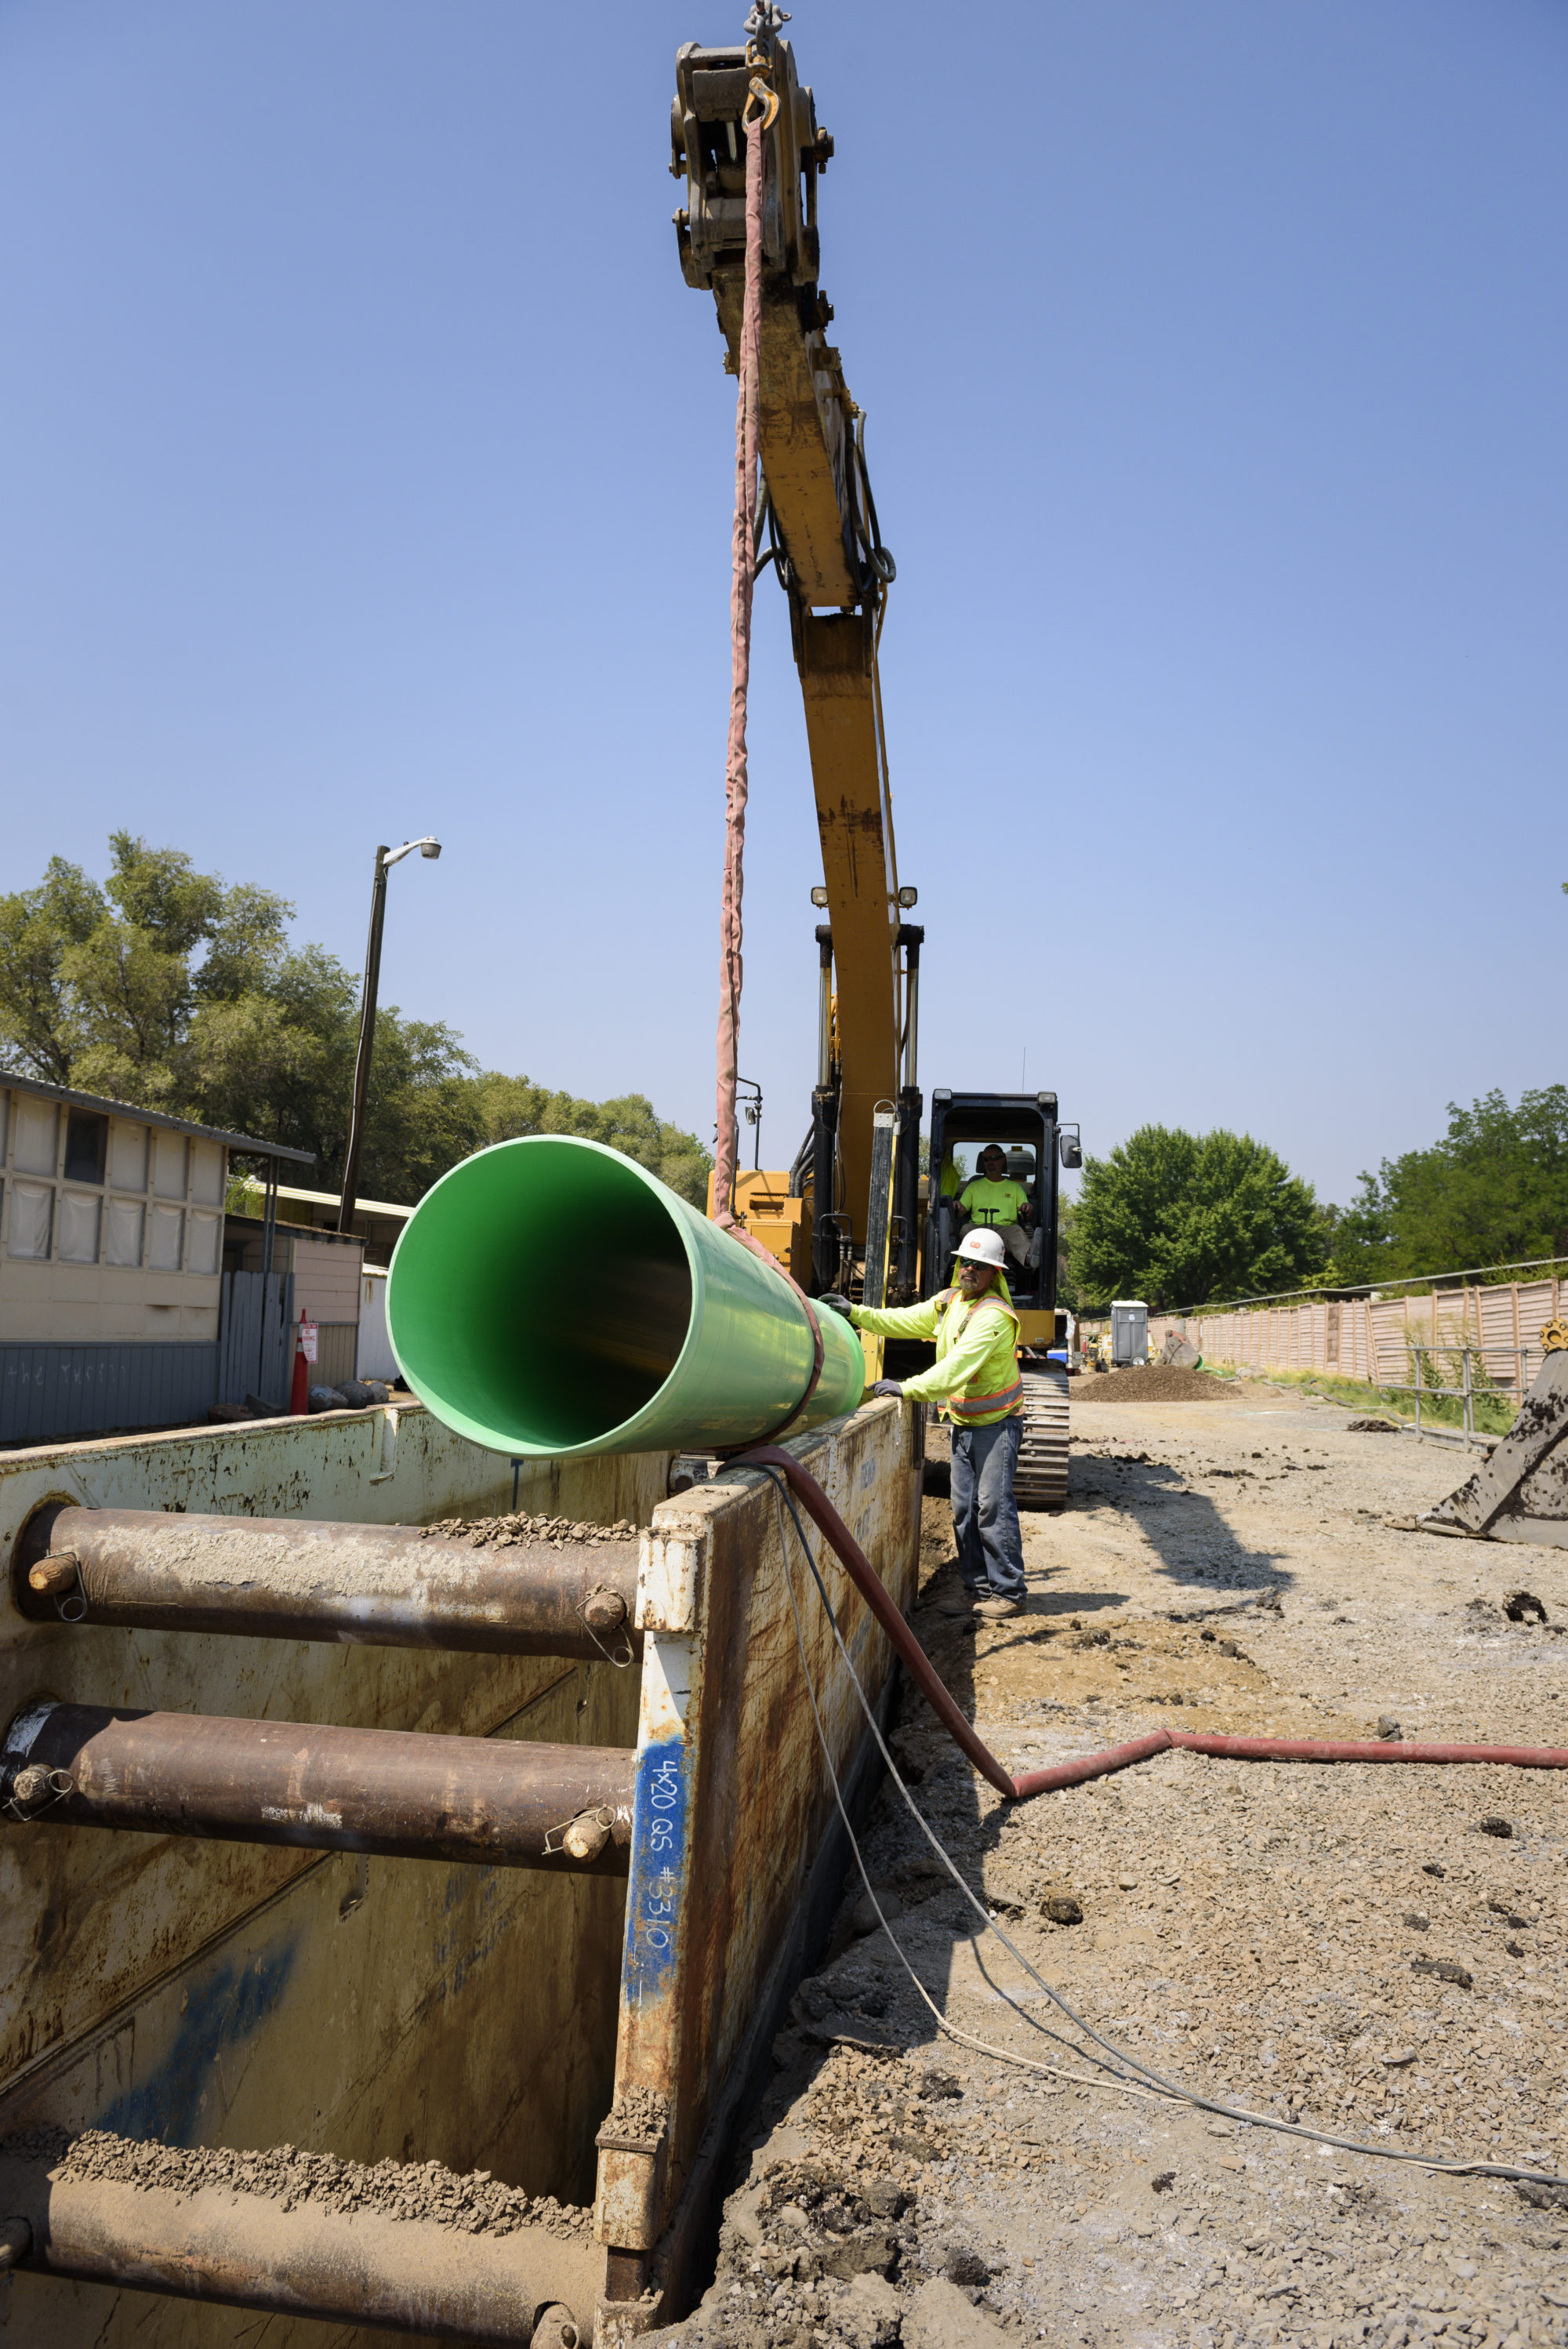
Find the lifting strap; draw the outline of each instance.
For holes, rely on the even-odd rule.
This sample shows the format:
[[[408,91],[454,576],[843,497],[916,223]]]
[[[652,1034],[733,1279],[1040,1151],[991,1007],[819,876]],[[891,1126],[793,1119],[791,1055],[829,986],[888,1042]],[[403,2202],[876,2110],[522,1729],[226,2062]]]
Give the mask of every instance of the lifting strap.
[[[759,103],[755,119],[742,122],[746,146],[746,249],[737,412],[735,512],[733,523],[731,616],[732,676],[726,785],[726,831],[721,905],[721,980],[717,1046],[717,1121],[714,1220],[785,1279],[803,1306],[815,1347],[812,1371],[805,1391],[769,1441],[792,1423],[808,1404],[821,1377],[825,1352],[820,1325],[811,1300],[784,1267],[737,1219],[733,1212],[737,1171],[737,1071],[742,972],[743,849],[748,782],[747,731],[751,620],[756,563],[756,527],[758,499],[759,357],[767,109]],[[754,45],[747,61],[757,69],[750,91],[760,98],[759,75],[771,72],[771,57]]]

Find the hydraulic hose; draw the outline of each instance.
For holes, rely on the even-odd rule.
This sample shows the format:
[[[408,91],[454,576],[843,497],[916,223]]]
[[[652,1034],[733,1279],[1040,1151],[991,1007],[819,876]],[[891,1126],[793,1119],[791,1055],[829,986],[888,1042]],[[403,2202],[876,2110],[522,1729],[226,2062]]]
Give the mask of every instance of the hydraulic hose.
[[[989,1783],[1008,1800],[1019,1800],[1113,1773],[1169,1749],[1179,1748],[1228,1759],[1332,1763],[1491,1764],[1524,1768],[1568,1768],[1568,1749],[1415,1742],[1264,1738],[1160,1729],[1112,1749],[1014,1777],[988,1750],[955,1702],[891,1596],[823,1489],[793,1454],[776,1444],[752,1446],[730,1461],[729,1465],[767,1467],[781,1472],[828,1542],[950,1736]]]

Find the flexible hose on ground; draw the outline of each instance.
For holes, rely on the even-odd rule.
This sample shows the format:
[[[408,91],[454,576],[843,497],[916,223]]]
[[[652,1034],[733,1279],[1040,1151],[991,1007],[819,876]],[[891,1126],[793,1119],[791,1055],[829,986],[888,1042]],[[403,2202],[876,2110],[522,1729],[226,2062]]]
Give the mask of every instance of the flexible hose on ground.
[[[975,1893],[918,1807],[900,1774],[851,1656],[798,1512],[790,1483],[770,1464],[756,1463],[775,1488],[782,1508],[788,1509],[841,1658],[892,1781],[915,1824],[981,1921],[1050,2002],[1092,2044],[1070,2051],[1094,2064],[1108,2078],[1099,2083],[975,2038],[954,2026],[938,2008],[882,1909],[848,1812],[810,1672],[793,1579],[785,1570],[800,1661],[818,1737],[842,1824],[880,1926],[941,2033],[999,2060],[1088,2086],[1105,2085],[1143,2100],[1163,2096],[1225,2119],[1343,2150],[1388,2159],[1453,2176],[1479,2176],[1568,2189],[1568,2179],[1531,2166],[1473,2160],[1442,2161],[1411,2148],[1357,2139],[1207,2097],[1160,2073],[1097,2030],[1038,1972]],[[999,1994],[1029,2028],[1069,2046],[1003,1990]],[[831,1514],[831,1506],[805,1471],[799,1471]],[[1115,1750],[1128,1758],[1140,1758],[1131,1745]],[[1507,1749],[1480,1749],[1485,1756]]]
[[[1116,1748],[1016,1777],[990,1753],[950,1693],[897,1606],[820,1485],[790,1453],[772,1444],[751,1447],[730,1464],[765,1467],[782,1473],[837,1556],[941,1722],[978,1771],[1006,1799],[1018,1800],[1109,1774],[1173,1747],[1231,1759],[1336,1763],[1491,1764],[1515,1767],[1568,1769],[1568,1749],[1411,1742],[1260,1738],[1161,1728]]]

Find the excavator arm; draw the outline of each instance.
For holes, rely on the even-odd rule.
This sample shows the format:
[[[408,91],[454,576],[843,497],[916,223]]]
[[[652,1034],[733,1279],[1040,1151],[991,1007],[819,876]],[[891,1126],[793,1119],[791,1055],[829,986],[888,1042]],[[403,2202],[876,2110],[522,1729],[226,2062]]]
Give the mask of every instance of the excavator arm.
[[[812,1148],[813,1269],[821,1287],[862,1280],[868,1299],[915,1293],[920,1097],[914,1087],[919,932],[902,919],[915,893],[899,887],[877,668],[878,640],[894,564],[882,543],[865,466],[862,413],[849,393],[839,352],[826,338],[834,312],[820,290],[817,197],[834,141],[817,124],[811,90],[798,82],[790,44],[774,42],[771,80],[779,103],[767,137],[758,432],[764,488],[755,526],[789,601],[793,649],[801,682],[821,848],[832,979],[826,982]],[[744,293],[746,140],[740,126],[750,78],[745,47],[680,49],[672,116],[672,173],[686,181],[686,204],[674,215],[686,282],[714,295],[728,372],[737,373]]]

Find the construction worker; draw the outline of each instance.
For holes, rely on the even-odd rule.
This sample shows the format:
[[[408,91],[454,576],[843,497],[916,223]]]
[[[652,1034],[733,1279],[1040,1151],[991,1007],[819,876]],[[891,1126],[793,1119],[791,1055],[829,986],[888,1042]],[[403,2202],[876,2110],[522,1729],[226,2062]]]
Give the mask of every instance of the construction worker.
[[[1014,1481],[1022,1433],[1023,1388],[1017,1356],[1019,1325],[1005,1277],[1006,1250],[997,1231],[976,1225],[955,1250],[957,1285],[914,1307],[881,1310],[852,1305],[834,1295],[819,1299],[872,1335],[935,1340],[934,1366],[905,1381],[878,1381],[872,1393],[936,1402],[952,1425],[951,1500],[963,1590],[943,1610],[1000,1619],[1023,1613],[1026,1584]]]
[[[1008,1175],[1006,1154],[999,1145],[993,1143],[981,1152],[976,1176],[960,1193],[958,1203],[961,1222],[977,1224],[995,1230],[1021,1268],[1037,1263],[1038,1252],[1024,1226],[1034,1218],[1026,1185]]]

